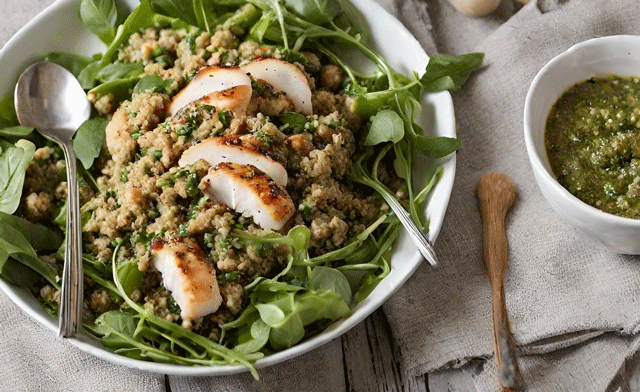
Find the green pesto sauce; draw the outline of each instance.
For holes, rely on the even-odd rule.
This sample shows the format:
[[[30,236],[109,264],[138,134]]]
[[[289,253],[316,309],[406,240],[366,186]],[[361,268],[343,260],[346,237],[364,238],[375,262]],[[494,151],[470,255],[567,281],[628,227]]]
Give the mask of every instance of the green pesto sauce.
[[[553,106],[547,120],[545,134],[545,145],[552,169],[558,180],[568,191],[583,201],[605,212],[640,220],[640,77],[622,77],[613,75],[603,78],[593,78],[575,85],[566,91]]]

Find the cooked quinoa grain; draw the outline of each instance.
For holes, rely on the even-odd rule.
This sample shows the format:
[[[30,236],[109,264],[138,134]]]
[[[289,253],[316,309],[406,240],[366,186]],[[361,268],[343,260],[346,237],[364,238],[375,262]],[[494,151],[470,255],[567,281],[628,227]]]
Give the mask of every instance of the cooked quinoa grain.
[[[203,141],[215,137],[232,137],[244,146],[258,151],[286,168],[288,179],[285,190],[294,206],[294,213],[278,233],[284,235],[295,225],[305,225],[310,231],[309,255],[313,257],[343,247],[380,216],[383,204],[378,196],[349,182],[346,175],[362,133],[360,118],[350,111],[350,98],[339,94],[345,82],[342,69],[311,52],[302,52],[301,63],[294,63],[304,74],[312,94],[313,114],[302,116],[305,123],[296,127],[285,122],[282,116],[296,111],[295,100],[260,80],[252,79],[252,94],[245,110],[236,111],[221,109],[201,101],[191,102],[171,118],[169,111],[173,95],[182,90],[200,69],[209,66],[238,66],[265,57],[285,58],[279,49],[241,38],[242,32],[219,28],[210,33],[151,27],[133,34],[118,52],[118,61],[125,64],[140,63],[145,73],[170,81],[167,92],[134,92],[130,99],[118,102],[112,94],[88,96],[96,112],[109,118],[104,149],[90,171],[96,184],[84,184],[81,190],[84,249],[98,269],[110,270],[113,258],[120,265],[133,262],[142,276],[141,283],[128,296],[156,315],[209,338],[219,339],[221,325],[235,319],[249,304],[244,287],[259,277],[273,277],[287,265],[293,248],[282,243],[255,245],[236,236],[238,230],[261,237],[270,234],[252,219],[207,196],[203,180],[212,166],[203,159],[181,166],[179,162],[185,151]],[[217,276],[221,305],[216,311],[205,316],[185,317],[154,263],[154,246],[187,240],[201,251],[209,269]],[[62,210],[66,197],[64,162],[57,147],[47,146],[38,150],[28,170],[20,213],[31,221],[51,221]],[[85,319],[92,320],[109,310],[126,309],[127,305],[101,286],[88,279],[85,288]],[[47,301],[59,302],[59,292],[48,285],[40,288],[40,296]],[[383,167],[380,175],[389,176]]]

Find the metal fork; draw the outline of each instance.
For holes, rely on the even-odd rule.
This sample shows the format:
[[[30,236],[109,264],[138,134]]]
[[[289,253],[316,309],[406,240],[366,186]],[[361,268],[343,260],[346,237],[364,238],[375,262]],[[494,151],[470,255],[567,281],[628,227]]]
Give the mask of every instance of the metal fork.
[[[382,194],[383,197],[387,203],[399,219],[409,234],[414,243],[424,258],[432,265],[437,265],[437,260],[435,252],[432,244],[428,239],[417,227],[405,209],[393,196]]]

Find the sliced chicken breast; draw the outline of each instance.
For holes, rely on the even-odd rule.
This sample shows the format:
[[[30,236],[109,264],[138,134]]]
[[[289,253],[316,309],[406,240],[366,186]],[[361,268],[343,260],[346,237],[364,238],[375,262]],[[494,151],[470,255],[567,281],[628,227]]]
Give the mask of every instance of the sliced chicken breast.
[[[223,162],[227,162],[248,165],[253,165],[273,179],[279,185],[286,186],[288,179],[287,171],[283,164],[275,160],[257,149],[245,140],[237,136],[222,136],[207,139],[187,149],[182,155],[179,161],[179,165],[183,166],[194,163],[201,159],[206,161],[213,166]]]
[[[189,238],[178,238],[167,242],[159,240],[154,240],[151,245],[152,262],[155,268],[161,273],[164,286],[171,292],[174,299],[180,307],[182,319],[188,320],[210,314],[216,311],[222,302],[215,271],[213,266],[197,243]]]
[[[252,217],[254,221],[264,229],[277,231],[281,229],[295,212],[294,204],[284,187],[277,184],[273,179],[253,165],[247,165],[222,162],[210,168],[208,173],[202,180],[200,187],[206,196],[219,202],[240,213]]]
[[[220,91],[216,91],[205,96],[196,101],[213,106],[219,111],[224,109],[228,109],[236,115],[241,115],[245,113],[251,99],[252,94],[252,90],[251,86],[241,85]]]
[[[294,105],[297,111],[305,115],[309,115],[313,114],[312,103],[311,99],[312,95],[307,79],[304,73],[298,66],[280,59],[270,58],[255,60],[242,68],[245,72],[249,73],[254,79],[263,81],[272,86],[274,90],[285,93]]]
[[[241,108],[242,104],[237,103],[246,100],[246,104],[248,104],[246,88],[231,91],[232,88],[239,86],[247,86],[249,91],[248,96],[250,100],[251,94],[251,80],[246,72],[235,66],[223,67],[214,65],[200,69],[195,77],[174,97],[169,107],[169,113],[172,118],[182,109],[192,102],[199,100],[211,94],[215,96],[217,92],[227,91],[228,96],[225,100],[221,100],[218,96],[218,102],[224,102],[228,105],[234,105]]]

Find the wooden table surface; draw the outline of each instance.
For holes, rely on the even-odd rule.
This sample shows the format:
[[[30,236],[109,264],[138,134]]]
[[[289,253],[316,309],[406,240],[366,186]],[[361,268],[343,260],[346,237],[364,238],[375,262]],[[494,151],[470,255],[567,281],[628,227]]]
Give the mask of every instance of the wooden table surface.
[[[368,318],[341,337],[328,343],[330,349],[336,356],[329,373],[334,380],[343,380],[344,390],[355,391],[433,391],[474,391],[470,376],[460,371],[450,370],[434,373],[417,378],[404,376],[400,370],[397,352],[383,310],[379,309]],[[0,48],[4,45],[13,34],[42,10],[56,0],[2,0],[0,4],[0,15],[12,15],[12,17],[4,20],[0,26]],[[186,378],[165,376],[165,385],[169,391],[182,391],[193,390]],[[277,385],[269,385],[268,381],[262,381],[261,386],[266,390],[278,390]]]

